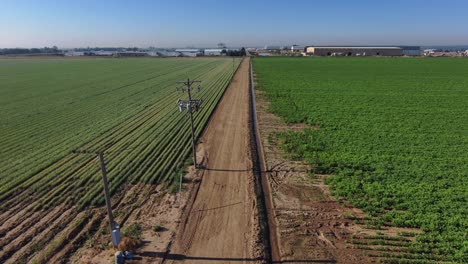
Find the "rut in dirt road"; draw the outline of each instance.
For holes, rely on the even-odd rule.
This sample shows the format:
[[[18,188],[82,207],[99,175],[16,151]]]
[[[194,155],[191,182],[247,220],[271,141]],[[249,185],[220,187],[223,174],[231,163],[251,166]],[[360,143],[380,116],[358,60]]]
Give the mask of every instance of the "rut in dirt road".
[[[254,177],[250,152],[249,109],[249,65],[250,59],[246,58],[241,64],[231,84],[227,89],[206,130],[201,139],[197,152],[204,160],[204,169],[200,170],[202,181],[192,203],[188,205],[186,218],[182,220],[181,227],[173,248],[166,258],[166,262],[205,263],[209,261],[215,263],[252,263],[261,262],[261,251],[258,244],[258,220],[254,187]]]

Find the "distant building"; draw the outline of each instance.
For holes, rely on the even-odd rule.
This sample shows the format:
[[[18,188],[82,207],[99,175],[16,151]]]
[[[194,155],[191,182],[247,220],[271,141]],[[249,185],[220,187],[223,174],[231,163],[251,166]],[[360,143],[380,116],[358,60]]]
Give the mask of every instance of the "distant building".
[[[435,54],[436,50],[434,49],[426,49],[423,51],[423,55],[426,56],[430,56],[434,54]]]
[[[146,52],[129,51],[124,51],[126,52],[116,52],[115,55],[119,57],[143,57],[148,56],[148,53]]]
[[[72,54],[70,55],[65,54],[65,56],[105,56],[109,57],[114,55],[114,52],[108,51],[103,51],[100,50],[96,51],[92,51],[76,52],[77,51],[69,52]]]
[[[304,46],[292,45],[291,48],[291,53],[303,53],[305,51],[305,47]]]
[[[306,48],[306,55],[323,56],[403,56],[403,49],[400,47],[369,47],[339,46],[310,46]]]
[[[148,56],[154,57],[158,57],[159,55],[157,51],[149,51],[148,53],[147,51]]]
[[[221,56],[222,54],[223,49],[205,49],[204,52],[204,56]]]
[[[400,47],[402,50],[402,54],[405,56],[421,56],[421,48],[418,46],[400,46]]]
[[[157,54],[162,57],[180,57],[181,55],[181,53],[173,51],[158,51]]]
[[[202,55],[202,52],[198,49],[176,49],[176,53],[177,51],[181,56],[186,57],[194,57]]]
[[[67,51],[69,52],[65,52],[64,55],[67,56],[71,57],[74,56],[84,56],[84,52],[78,51]]]
[[[114,54],[114,52],[108,51],[95,51],[94,54],[94,56],[113,56]]]

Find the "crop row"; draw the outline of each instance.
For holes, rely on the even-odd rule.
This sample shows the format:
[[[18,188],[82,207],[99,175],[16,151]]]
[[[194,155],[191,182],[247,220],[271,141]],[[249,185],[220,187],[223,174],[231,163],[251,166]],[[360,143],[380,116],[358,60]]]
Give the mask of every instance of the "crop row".
[[[186,114],[179,113],[175,104],[177,98],[185,97],[185,94],[178,94],[175,90],[175,83],[171,81],[163,83],[155,81],[151,82],[144,82],[132,87],[131,92],[144,90],[157,89],[152,101],[146,103],[144,107],[132,117],[112,127],[97,137],[82,145],[78,149],[93,151],[104,151],[111,185],[111,192],[115,193],[125,181],[134,183],[140,181],[151,183],[169,180],[172,173],[179,164],[181,157],[186,157],[190,150],[189,124]],[[98,204],[102,203],[99,168],[92,157],[71,153],[68,148],[69,153],[23,181],[19,180],[10,180],[14,177],[2,177],[5,183],[0,190],[0,200],[10,198],[12,193],[18,193],[24,190],[33,190],[32,196],[38,198],[38,207],[49,206],[68,200],[83,206],[91,204]],[[223,64],[211,64],[192,70],[192,77],[203,80],[203,89],[195,96],[204,99],[204,106],[200,112],[195,115],[196,133],[199,134],[209,115],[232,77],[232,65],[223,60]],[[18,200],[13,198],[7,200],[3,208],[12,206]]]

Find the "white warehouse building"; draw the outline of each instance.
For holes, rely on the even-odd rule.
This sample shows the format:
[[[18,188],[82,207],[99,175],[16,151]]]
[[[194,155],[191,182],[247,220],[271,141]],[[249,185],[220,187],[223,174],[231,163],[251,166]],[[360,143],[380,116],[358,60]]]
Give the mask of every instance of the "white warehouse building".
[[[207,56],[221,56],[222,54],[223,49],[205,49],[204,51],[204,55]]]
[[[201,51],[198,49],[176,49],[175,51],[181,55],[181,56],[186,57],[195,57],[201,55]]]

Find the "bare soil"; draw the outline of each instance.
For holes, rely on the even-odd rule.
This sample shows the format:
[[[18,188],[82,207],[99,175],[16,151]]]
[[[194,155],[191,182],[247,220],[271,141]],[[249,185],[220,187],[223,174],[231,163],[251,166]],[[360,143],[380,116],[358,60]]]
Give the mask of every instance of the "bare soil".
[[[116,222],[120,224],[122,232],[129,226],[135,224],[141,228],[140,241],[140,246],[134,253],[134,260],[125,263],[161,263],[173,239],[179,224],[183,209],[189,196],[192,184],[190,181],[183,184],[183,191],[176,194],[169,194],[162,185],[155,186],[140,184],[134,186],[125,192],[125,196],[121,198],[120,202],[113,211],[117,213],[116,218]],[[109,230],[107,219],[100,223],[99,229],[91,239],[87,240],[85,244],[76,251],[70,259],[71,263],[88,263],[93,264],[114,262],[114,254],[117,250],[110,245],[110,239]],[[155,231],[155,226],[159,226],[161,230]],[[60,252],[55,255],[62,255]]]

